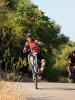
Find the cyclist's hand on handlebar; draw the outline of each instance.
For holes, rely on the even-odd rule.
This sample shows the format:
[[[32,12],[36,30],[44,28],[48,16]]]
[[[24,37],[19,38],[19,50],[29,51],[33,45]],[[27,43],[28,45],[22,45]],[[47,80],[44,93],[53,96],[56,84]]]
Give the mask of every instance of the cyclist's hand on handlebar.
[[[44,43],[43,42],[39,42],[40,47],[41,46],[44,46]]]
[[[27,48],[25,47],[24,46],[23,53],[26,53],[27,52]]]
[[[24,53],[32,51],[31,49],[26,49],[28,48],[24,47],[23,52]]]

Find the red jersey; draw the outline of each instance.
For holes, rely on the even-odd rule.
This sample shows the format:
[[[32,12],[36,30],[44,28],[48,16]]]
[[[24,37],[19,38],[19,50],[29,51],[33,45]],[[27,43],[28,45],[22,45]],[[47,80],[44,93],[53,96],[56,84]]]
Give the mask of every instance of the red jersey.
[[[37,53],[40,53],[39,42],[38,40],[33,40],[30,42],[27,41],[25,44],[26,48],[30,49]]]

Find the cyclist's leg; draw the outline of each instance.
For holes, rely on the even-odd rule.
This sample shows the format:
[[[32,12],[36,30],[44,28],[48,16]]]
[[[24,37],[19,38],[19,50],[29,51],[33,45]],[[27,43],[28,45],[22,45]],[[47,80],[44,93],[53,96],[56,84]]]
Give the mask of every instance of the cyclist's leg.
[[[43,72],[45,67],[46,63],[45,59],[42,59],[41,62],[41,72]]]
[[[40,68],[41,72],[43,72],[46,64],[46,60],[44,58],[41,53],[39,53],[37,54],[39,61],[40,59]]]
[[[34,63],[34,59],[32,55],[30,53],[28,56],[28,61],[29,65],[32,65],[33,67]]]

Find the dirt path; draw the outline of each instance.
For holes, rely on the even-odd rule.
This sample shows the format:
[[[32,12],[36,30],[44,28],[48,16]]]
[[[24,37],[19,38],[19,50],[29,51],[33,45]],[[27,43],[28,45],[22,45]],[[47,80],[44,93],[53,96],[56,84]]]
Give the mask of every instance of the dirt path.
[[[0,88],[0,100],[75,100],[75,84],[67,83],[56,83],[40,82],[39,85],[39,89],[37,90],[34,89],[34,86],[32,82],[18,82],[20,83],[16,82],[0,82],[0,84],[4,85],[1,87]]]

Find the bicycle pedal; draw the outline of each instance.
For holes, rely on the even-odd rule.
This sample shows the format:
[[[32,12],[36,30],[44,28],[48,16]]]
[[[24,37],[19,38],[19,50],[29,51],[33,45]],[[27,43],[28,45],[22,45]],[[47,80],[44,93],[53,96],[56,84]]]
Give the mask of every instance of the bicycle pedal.
[[[37,77],[40,81],[42,78],[42,76],[37,76]]]

